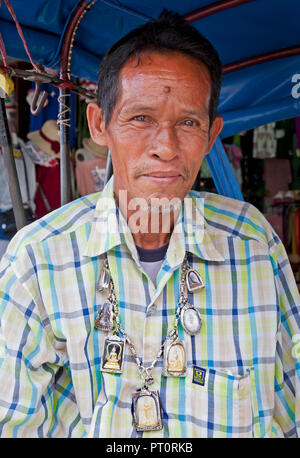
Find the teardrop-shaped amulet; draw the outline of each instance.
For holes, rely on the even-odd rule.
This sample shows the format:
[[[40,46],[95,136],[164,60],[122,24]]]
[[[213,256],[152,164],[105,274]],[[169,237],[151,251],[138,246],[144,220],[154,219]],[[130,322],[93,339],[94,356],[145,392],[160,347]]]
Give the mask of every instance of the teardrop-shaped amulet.
[[[201,289],[204,288],[205,285],[200,275],[197,271],[193,269],[189,269],[187,273],[186,274],[186,282],[188,290],[192,293]]]
[[[111,277],[109,270],[105,267],[103,267],[100,276],[99,281],[97,287],[97,291],[100,292],[104,291],[104,290],[108,289]]]

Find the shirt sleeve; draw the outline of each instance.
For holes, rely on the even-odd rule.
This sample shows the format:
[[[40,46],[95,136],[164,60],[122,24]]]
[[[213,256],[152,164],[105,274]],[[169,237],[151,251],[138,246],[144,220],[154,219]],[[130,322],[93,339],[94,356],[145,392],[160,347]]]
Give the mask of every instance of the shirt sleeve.
[[[272,252],[272,259],[274,270],[277,293],[278,294],[279,314],[275,363],[275,394],[274,411],[272,427],[272,436],[296,437],[300,437],[300,298],[298,288],[286,253],[283,244],[279,241],[274,246]]]
[[[0,437],[70,437],[74,431],[80,434],[80,419],[75,400],[70,376],[59,353],[55,349],[49,332],[40,314],[36,303],[17,277],[11,265],[7,262],[2,262],[0,273],[0,416]]]

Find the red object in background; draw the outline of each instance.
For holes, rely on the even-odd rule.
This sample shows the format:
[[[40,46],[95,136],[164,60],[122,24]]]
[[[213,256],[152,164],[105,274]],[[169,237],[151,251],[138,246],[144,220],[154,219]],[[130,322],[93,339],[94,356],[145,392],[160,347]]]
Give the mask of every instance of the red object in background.
[[[83,161],[82,162],[78,161],[76,164],[76,173],[77,187],[80,195],[83,196],[96,192],[100,190],[95,188],[95,182],[93,178],[92,171],[96,169],[97,166],[102,171],[106,169],[106,159],[102,158],[95,158],[95,159]],[[103,178],[103,186],[104,184],[104,176]]]
[[[34,201],[36,206],[35,215],[37,219],[43,216],[53,210],[61,206],[60,189],[60,163],[52,167],[39,166],[38,164],[36,167],[36,179],[38,184],[36,192]],[[51,209],[47,208],[43,198],[42,193],[43,192],[49,204],[50,208]]]
[[[269,158],[265,160],[264,173],[265,187],[271,194],[273,196],[280,191],[288,191],[289,185],[292,181],[291,165],[289,159]]]
[[[274,203],[274,197],[278,192],[283,191],[287,192],[289,189],[289,185],[292,181],[291,163],[289,159],[272,158],[264,159],[264,177],[265,187],[267,194],[265,197],[265,207]]]

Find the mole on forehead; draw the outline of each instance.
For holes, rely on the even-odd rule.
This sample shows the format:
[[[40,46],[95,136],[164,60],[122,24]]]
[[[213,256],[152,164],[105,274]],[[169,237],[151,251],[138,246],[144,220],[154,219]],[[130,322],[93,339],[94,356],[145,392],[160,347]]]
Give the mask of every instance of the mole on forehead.
[[[171,89],[169,86],[164,86],[163,88],[163,92],[168,93],[172,90]]]

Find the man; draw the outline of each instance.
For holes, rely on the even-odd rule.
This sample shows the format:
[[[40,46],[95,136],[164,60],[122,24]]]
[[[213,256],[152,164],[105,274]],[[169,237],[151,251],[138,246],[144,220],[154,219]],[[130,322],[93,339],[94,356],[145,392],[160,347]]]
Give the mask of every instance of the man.
[[[59,209],[20,231],[12,241],[1,264],[1,309],[0,428],[2,437],[247,437],[294,436],[299,435],[299,358],[296,340],[300,333],[299,294],[282,244],[262,215],[250,204],[212,194],[190,191],[202,162],[222,128],[222,118],[216,115],[221,79],[221,64],[215,50],[197,31],[174,14],[163,12],[160,18],[133,31],[114,45],[103,59],[99,73],[99,104],[90,103],[87,114],[92,138],[98,145],[107,145],[111,151],[114,174],[102,193],[84,197]]]

